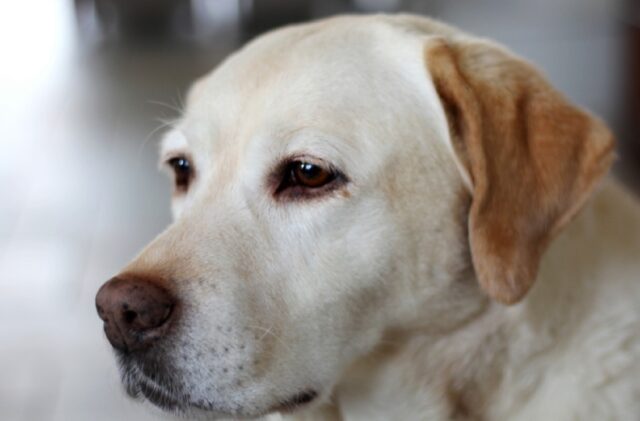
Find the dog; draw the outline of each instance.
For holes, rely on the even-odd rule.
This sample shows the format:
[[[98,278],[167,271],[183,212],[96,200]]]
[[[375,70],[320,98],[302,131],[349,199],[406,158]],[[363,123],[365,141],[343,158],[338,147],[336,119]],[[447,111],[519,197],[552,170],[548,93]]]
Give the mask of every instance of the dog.
[[[252,41],[191,87],[184,115],[163,140],[162,161],[173,175],[172,223],[119,274],[101,287],[95,300],[108,340],[115,347],[126,390],[174,414],[200,419],[277,417],[322,420],[640,420],[640,204],[607,173],[614,158],[614,139],[602,121],[567,101],[532,65],[500,46],[427,18],[408,15],[340,16],[276,30]]]

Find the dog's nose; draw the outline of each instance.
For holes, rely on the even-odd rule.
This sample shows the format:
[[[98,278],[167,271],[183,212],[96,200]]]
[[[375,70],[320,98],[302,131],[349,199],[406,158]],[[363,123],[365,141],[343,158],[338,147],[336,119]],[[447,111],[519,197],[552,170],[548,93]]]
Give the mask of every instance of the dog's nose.
[[[124,277],[114,277],[102,286],[96,295],[96,306],[99,316],[104,322],[104,328],[107,338],[114,348],[127,352],[144,349],[167,332],[170,319],[174,316],[175,300],[168,291],[161,287],[151,280],[129,276]]]

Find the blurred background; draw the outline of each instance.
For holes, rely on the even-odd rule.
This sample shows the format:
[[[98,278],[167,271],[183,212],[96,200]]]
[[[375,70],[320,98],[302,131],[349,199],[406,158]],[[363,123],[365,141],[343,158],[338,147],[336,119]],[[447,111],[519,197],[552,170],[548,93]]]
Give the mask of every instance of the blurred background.
[[[346,12],[360,13],[404,11],[434,16],[476,34],[499,40],[543,69],[553,83],[575,101],[603,117],[615,131],[620,142],[616,173],[635,190],[640,191],[640,34],[640,2],[634,0],[126,0],[0,0],[0,383],[0,420],[149,420],[158,418],[123,396],[112,355],[93,307],[95,290],[169,223],[170,185],[156,170],[156,145],[165,123],[179,115],[186,88],[250,38],[275,26]]]

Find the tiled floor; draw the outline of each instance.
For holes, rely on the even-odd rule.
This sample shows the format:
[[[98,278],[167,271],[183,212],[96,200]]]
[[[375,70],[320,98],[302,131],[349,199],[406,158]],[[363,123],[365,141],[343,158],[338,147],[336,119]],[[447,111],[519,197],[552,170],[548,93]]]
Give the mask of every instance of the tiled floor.
[[[0,420],[135,420],[158,419],[123,397],[111,355],[92,305],[96,289],[169,222],[168,183],[156,171],[157,118],[173,118],[187,83],[212,67],[236,44],[234,36],[213,38],[210,44],[120,48],[81,42],[76,31],[70,2],[59,0],[21,0],[7,13],[0,13],[0,37],[4,63],[0,75],[0,190]],[[616,9],[597,1],[462,1],[405,2],[413,10],[429,12],[474,32],[496,38],[542,66],[553,82],[577,101],[595,110],[610,121],[616,121],[620,35],[615,18]]]

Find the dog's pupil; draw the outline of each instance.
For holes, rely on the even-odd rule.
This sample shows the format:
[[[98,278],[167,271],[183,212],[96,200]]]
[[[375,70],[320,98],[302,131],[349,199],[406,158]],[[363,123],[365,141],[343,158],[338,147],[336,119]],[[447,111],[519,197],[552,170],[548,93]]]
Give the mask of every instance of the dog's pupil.
[[[321,175],[321,168],[315,165],[308,163],[304,163],[304,162],[300,164],[300,172],[301,170],[303,176],[308,179],[314,179],[319,176]]]
[[[190,176],[190,164],[187,159],[182,157],[171,159],[170,163],[175,173],[176,179],[175,181],[177,186],[181,187],[185,187],[188,185]]]
[[[319,166],[306,162],[298,162],[294,168],[292,176],[300,185],[311,188],[315,188],[320,187],[327,183],[331,178],[331,173]]]
[[[187,160],[183,158],[179,158],[176,163],[175,166],[178,171],[188,171],[189,167],[189,164]]]

